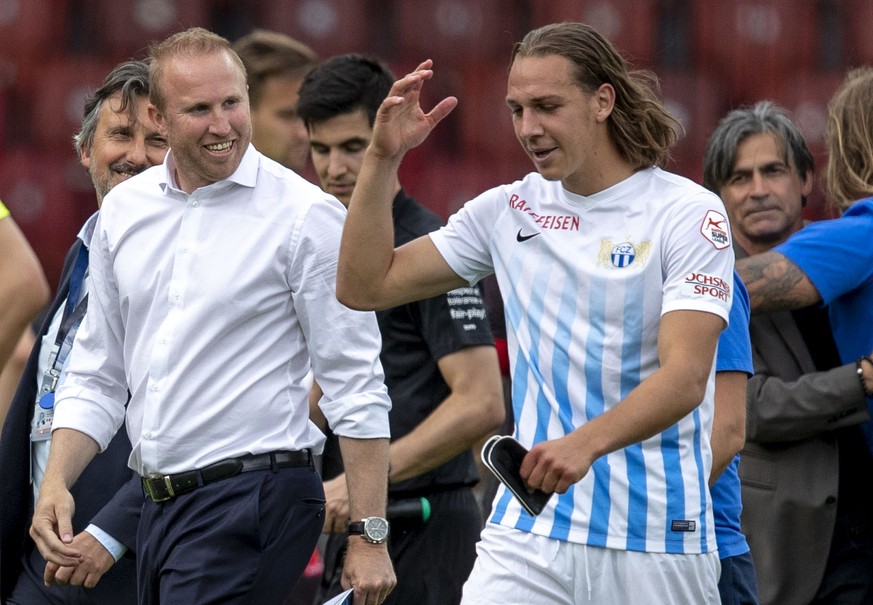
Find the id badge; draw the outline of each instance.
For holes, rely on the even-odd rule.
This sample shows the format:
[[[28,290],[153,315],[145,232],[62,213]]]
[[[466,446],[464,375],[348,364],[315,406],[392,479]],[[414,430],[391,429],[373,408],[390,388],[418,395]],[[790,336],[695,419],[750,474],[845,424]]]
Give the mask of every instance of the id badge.
[[[57,376],[50,372],[46,372],[43,378],[43,384],[37,397],[33,417],[31,439],[33,441],[42,441],[50,438],[54,411],[54,405],[55,395],[54,391],[57,381]]]

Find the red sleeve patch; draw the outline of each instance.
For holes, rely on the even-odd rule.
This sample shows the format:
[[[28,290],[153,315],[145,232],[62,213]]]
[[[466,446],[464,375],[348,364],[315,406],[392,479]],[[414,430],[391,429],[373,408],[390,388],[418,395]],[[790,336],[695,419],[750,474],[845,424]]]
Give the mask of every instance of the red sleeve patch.
[[[717,211],[709,210],[706,214],[702,222],[700,229],[701,234],[709,241],[711,242],[716,249],[721,250],[730,247],[730,239],[728,229],[728,223],[726,217]]]

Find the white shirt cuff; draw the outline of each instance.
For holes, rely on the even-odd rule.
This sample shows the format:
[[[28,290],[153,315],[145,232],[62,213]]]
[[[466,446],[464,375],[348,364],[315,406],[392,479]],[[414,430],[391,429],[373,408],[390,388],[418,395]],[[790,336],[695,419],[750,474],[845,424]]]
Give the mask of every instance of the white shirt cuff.
[[[104,546],[108,552],[112,555],[116,562],[128,551],[127,547],[123,544],[101,529],[93,524],[89,524],[85,530]]]

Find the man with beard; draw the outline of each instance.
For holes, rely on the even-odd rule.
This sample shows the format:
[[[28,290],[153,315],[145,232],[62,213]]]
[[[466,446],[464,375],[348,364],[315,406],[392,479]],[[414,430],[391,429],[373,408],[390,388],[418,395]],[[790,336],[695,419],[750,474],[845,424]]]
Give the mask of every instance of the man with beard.
[[[69,252],[58,291],[35,344],[10,409],[0,444],[0,484],[4,498],[0,534],[3,556],[0,562],[0,599],[9,604],[45,603],[54,604],[100,603],[129,604],[137,602],[134,558],[124,555],[133,548],[142,493],[126,463],[132,448],[123,430],[112,441],[105,453],[87,467],[72,491],[77,503],[73,524],[73,546],[83,554],[80,565],[62,568],[46,563],[26,533],[50,450],[54,392],[64,376],[72,341],[87,306],[89,279],[86,268],[89,248],[98,216],[96,212],[84,225]],[[148,116],[148,65],[140,60],[119,64],[106,78],[102,86],[86,102],[81,131],[74,137],[75,148],[95,187],[98,209],[109,190],[119,183],[163,161],[168,144]]]

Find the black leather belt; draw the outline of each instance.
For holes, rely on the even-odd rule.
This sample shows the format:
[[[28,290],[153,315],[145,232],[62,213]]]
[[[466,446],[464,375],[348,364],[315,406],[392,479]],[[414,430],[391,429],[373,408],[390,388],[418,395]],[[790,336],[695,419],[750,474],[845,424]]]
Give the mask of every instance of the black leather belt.
[[[203,468],[169,475],[143,477],[142,482],[144,490],[151,500],[156,503],[164,502],[202,486],[246,472],[260,470],[312,466],[312,457],[309,449],[297,451],[278,451],[254,455],[248,455],[219,461]]]

